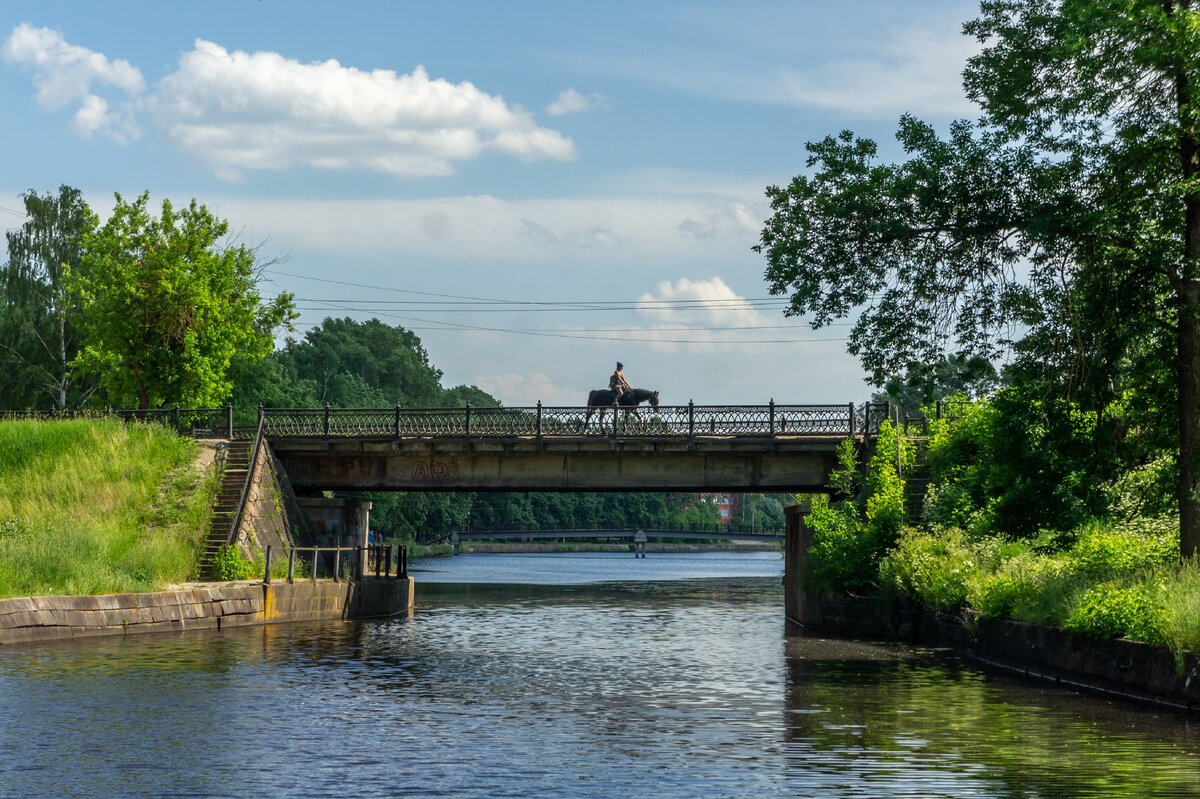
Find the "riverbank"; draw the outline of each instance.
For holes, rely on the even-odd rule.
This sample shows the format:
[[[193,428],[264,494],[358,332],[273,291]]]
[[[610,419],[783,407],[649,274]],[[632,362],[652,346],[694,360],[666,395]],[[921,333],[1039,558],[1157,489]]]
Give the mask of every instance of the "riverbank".
[[[128,424],[109,419],[46,421],[6,421],[0,425],[0,597],[47,595],[80,595],[154,591],[195,578],[217,486],[211,448],[154,424]]]
[[[63,639],[198,630],[220,630],[225,628],[306,621],[359,619],[390,616],[412,610],[415,584],[411,577],[399,578],[371,578],[345,582],[301,580],[294,583],[241,582],[226,584],[195,584],[181,590],[144,593],[123,593],[87,596],[43,596],[0,599],[0,646]]]

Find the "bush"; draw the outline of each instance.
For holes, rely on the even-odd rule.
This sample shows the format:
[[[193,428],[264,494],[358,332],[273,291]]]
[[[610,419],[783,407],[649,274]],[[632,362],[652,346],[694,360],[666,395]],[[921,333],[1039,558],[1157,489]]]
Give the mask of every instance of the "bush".
[[[1107,523],[1093,523],[1083,528],[1068,555],[1074,568],[1083,573],[1100,577],[1121,575],[1176,563],[1180,557],[1178,541],[1179,522],[1177,518],[1165,517],[1160,519],[1141,519],[1124,522],[1113,528]]]
[[[1179,656],[1185,651],[1200,652],[1200,563],[1195,559],[1190,559],[1172,568],[1163,570],[1158,582],[1161,588],[1162,609],[1161,626],[1163,637],[1172,650]]]
[[[874,585],[878,569],[870,541],[863,533],[856,509],[850,504],[831,506],[821,497],[813,501],[812,511],[805,520],[812,531],[812,540],[809,550],[809,564],[805,582],[812,588],[836,591],[862,591]]]
[[[972,552],[968,549],[963,533],[956,528],[944,529],[929,533],[907,527],[902,533],[896,547],[882,561],[880,567],[880,584],[897,592],[916,599],[925,607],[945,611],[961,608],[966,604],[968,578],[975,574],[977,569]]]
[[[252,579],[260,574],[260,569],[254,561],[247,558],[238,547],[231,545],[225,545],[220,548],[213,558],[213,570],[217,581],[232,581]]]
[[[1059,556],[1043,556],[1026,549],[1000,563],[994,571],[981,571],[968,579],[967,596],[970,606],[987,616],[998,618],[1011,618],[1031,623],[1059,623],[1072,602],[1081,582],[1066,558]]]
[[[1108,582],[1089,588],[1083,592],[1074,608],[1067,617],[1064,627],[1100,638],[1128,638],[1154,645],[1163,645],[1166,641],[1162,631],[1164,610],[1161,594],[1143,582],[1128,584]]]

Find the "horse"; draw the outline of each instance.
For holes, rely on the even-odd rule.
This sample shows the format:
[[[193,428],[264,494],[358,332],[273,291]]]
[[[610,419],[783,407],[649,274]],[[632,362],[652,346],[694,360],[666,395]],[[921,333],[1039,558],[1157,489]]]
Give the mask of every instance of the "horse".
[[[637,417],[637,407],[640,403],[648,401],[653,408],[657,408],[659,404],[659,391],[639,388],[631,388],[621,396],[618,407],[625,410],[627,416],[631,413]],[[587,403],[587,412],[583,428],[585,432],[597,407],[600,411],[601,426],[607,409],[616,403],[617,392],[609,389],[598,389],[589,392]]]

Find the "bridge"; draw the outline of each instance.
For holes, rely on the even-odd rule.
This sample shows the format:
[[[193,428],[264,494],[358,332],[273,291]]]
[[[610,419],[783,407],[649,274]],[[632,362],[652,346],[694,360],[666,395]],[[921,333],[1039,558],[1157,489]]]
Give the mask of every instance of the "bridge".
[[[342,490],[461,491],[798,491],[823,489],[835,464],[836,447],[844,438],[871,439],[888,410],[883,404],[798,405],[770,403],[756,406],[664,406],[639,409],[638,414],[551,406],[435,409],[398,407],[386,409],[263,409],[260,426],[296,491]]]
[[[627,526],[610,528],[552,528],[533,530],[456,530],[431,539],[435,541],[541,541],[571,539],[576,540],[600,540],[625,539],[632,540],[640,536],[646,539],[665,539],[699,541],[721,541],[778,543],[784,540],[785,530],[729,530],[722,527],[712,527],[660,528],[652,526]]]

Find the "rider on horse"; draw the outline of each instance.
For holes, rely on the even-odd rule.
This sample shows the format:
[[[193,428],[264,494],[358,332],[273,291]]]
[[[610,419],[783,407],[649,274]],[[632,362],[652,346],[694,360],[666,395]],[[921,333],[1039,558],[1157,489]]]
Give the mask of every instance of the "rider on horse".
[[[623,373],[623,365],[619,360],[616,364],[616,368],[609,381],[609,389],[615,392],[614,404],[617,404],[626,391],[630,390],[630,385],[627,381]]]

